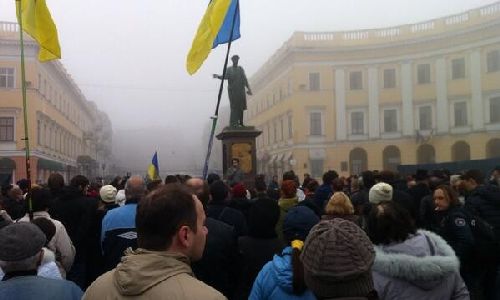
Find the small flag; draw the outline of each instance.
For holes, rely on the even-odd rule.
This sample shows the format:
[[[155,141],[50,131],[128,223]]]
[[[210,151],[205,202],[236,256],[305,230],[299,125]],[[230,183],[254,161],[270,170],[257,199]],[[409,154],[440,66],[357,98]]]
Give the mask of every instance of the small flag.
[[[46,4],[45,0],[18,0],[19,4],[16,5],[18,20],[21,13],[22,15],[22,26],[24,31],[37,41],[40,47],[38,59],[42,62],[61,58],[61,52],[59,43],[57,30]]]
[[[148,179],[150,180],[154,180],[161,179],[159,175],[159,170],[157,153],[156,151],[153,156],[152,161],[148,168]]]
[[[239,39],[241,37],[240,32],[240,21],[239,4],[239,0],[232,0],[229,8],[226,14],[223,25],[222,25],[216,38],[214,41],[212,48],[216,48],[218,45],[227,43],[231,40],[232,41]],[[231,35],[231,26],[233,27],[232,37]]]
[[[201,66],[208,56],[211,50],[214,46],[214,42],[225,19],[232,0],[211,0],[198,28],[195,38],[193,40],[192,46],[188,54],[186,64],[187,70],[190,75],[194,74]]]

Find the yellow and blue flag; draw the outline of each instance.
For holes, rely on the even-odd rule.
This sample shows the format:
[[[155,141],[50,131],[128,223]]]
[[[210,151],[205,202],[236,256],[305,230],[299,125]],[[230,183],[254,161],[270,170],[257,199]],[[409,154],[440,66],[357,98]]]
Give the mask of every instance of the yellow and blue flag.
[[[156,150],[153,156],[151,164],[149,165],[147,173],[149,181],[150,180],[154,180],[161,179],[159,175],[159,173],[158,158],[157,153]]]
[[[39,61],[43,62],[61,58],[61,51],[58,38],[57,28],[46,5],[45,0],[24,0],[20,1],[16,1],[16,6],[18,21],[22,19],[21,25],[24,31],[37,41],[40,48],[38,56]]]
[[[189,74],[194,74],[201,66],[208,56],[212,48],[240,37],[239,24],[240,24],[239,11],[239,0],[211,0],[205,13],[201,21],[187,57],[186,67]],[[230,40],[231,32],[231,25],[234,21],[233,38]]]
[[[216,48],[218,45],[228,43],[229,41],[233,41],[238,39],[241,37],[240,32],[240,21],[239,4],[239,0],[232,0],[223,23],[215,39],[213,44],[213,48]],[[231,27],[233,28],[231,33]]]

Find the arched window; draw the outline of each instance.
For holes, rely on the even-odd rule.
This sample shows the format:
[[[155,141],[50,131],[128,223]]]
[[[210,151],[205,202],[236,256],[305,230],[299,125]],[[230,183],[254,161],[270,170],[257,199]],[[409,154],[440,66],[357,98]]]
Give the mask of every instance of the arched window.
[[[350,170],[351,174],[359,174],[364,171],[367,170],[368,166],[367,158],[367,154],[365,150],[361,148],[356,148],[352,150],[351,151],[349,157],[350,166]]]
[[[417,150],[417,163],[420,164],[425,164],[434,163],[436,162],[435,157],[435,150],[433,146],[426,144],[422,145],[420,145]]]
[[[397,171],[397,167],[401,164],[401,153],[398,147],[392,145],[384,148],[383,153],[383,166],[384,170]]]
[[[470,160],[470,148],[469,144],[463,141],[458,141],[453,145],[451,150],[452,152],[452,161],[459,161]]]
[[[491,158],[500,157],[500,139],[492,139],[487,143],[486,148],[486,158]]]

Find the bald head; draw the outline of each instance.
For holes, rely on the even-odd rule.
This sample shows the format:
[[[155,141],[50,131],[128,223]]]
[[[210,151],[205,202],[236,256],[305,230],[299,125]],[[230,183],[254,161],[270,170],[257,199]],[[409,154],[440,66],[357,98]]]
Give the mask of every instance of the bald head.
[[[125,193],[126,199],[127,201],[132,200],[138,201],[145,195],[146,191],[146,186],[144,181],[142,177],[138,176],[131,176],[127,181],[125,187]]]
[[[199,178],[190,178],[190,179],[186,181],[186,185],[195,190],[195,191],[199,191],[203,189],[204,182],[203,179]]]
[[[186,185],[192,190],[194,194],[196,194],[204,206],[206,206],[209,200],[209,189],[208,185],[203,179],[199,178],[190,178],[190,179],[186,181]]]

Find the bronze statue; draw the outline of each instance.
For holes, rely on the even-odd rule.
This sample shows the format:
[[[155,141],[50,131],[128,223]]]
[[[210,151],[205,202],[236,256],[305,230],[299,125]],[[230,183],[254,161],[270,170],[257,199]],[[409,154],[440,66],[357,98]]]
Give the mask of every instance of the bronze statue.
[[[228,93],[230,104],[231,113],[230,114],[230,127],[244,127],[243,120],[243,111],[247,109],[246,100],[246,94],[252,95],[252,93],[245,74],[244,69],[240,66],[238,66],[239,56],[235,54],[232,58],[233,66],[227,68],[226,73],[224,79],[221,75],[213,74],[214,79],[215,78],[228,80]],[[245,86],[247,90],[245,95]]]

